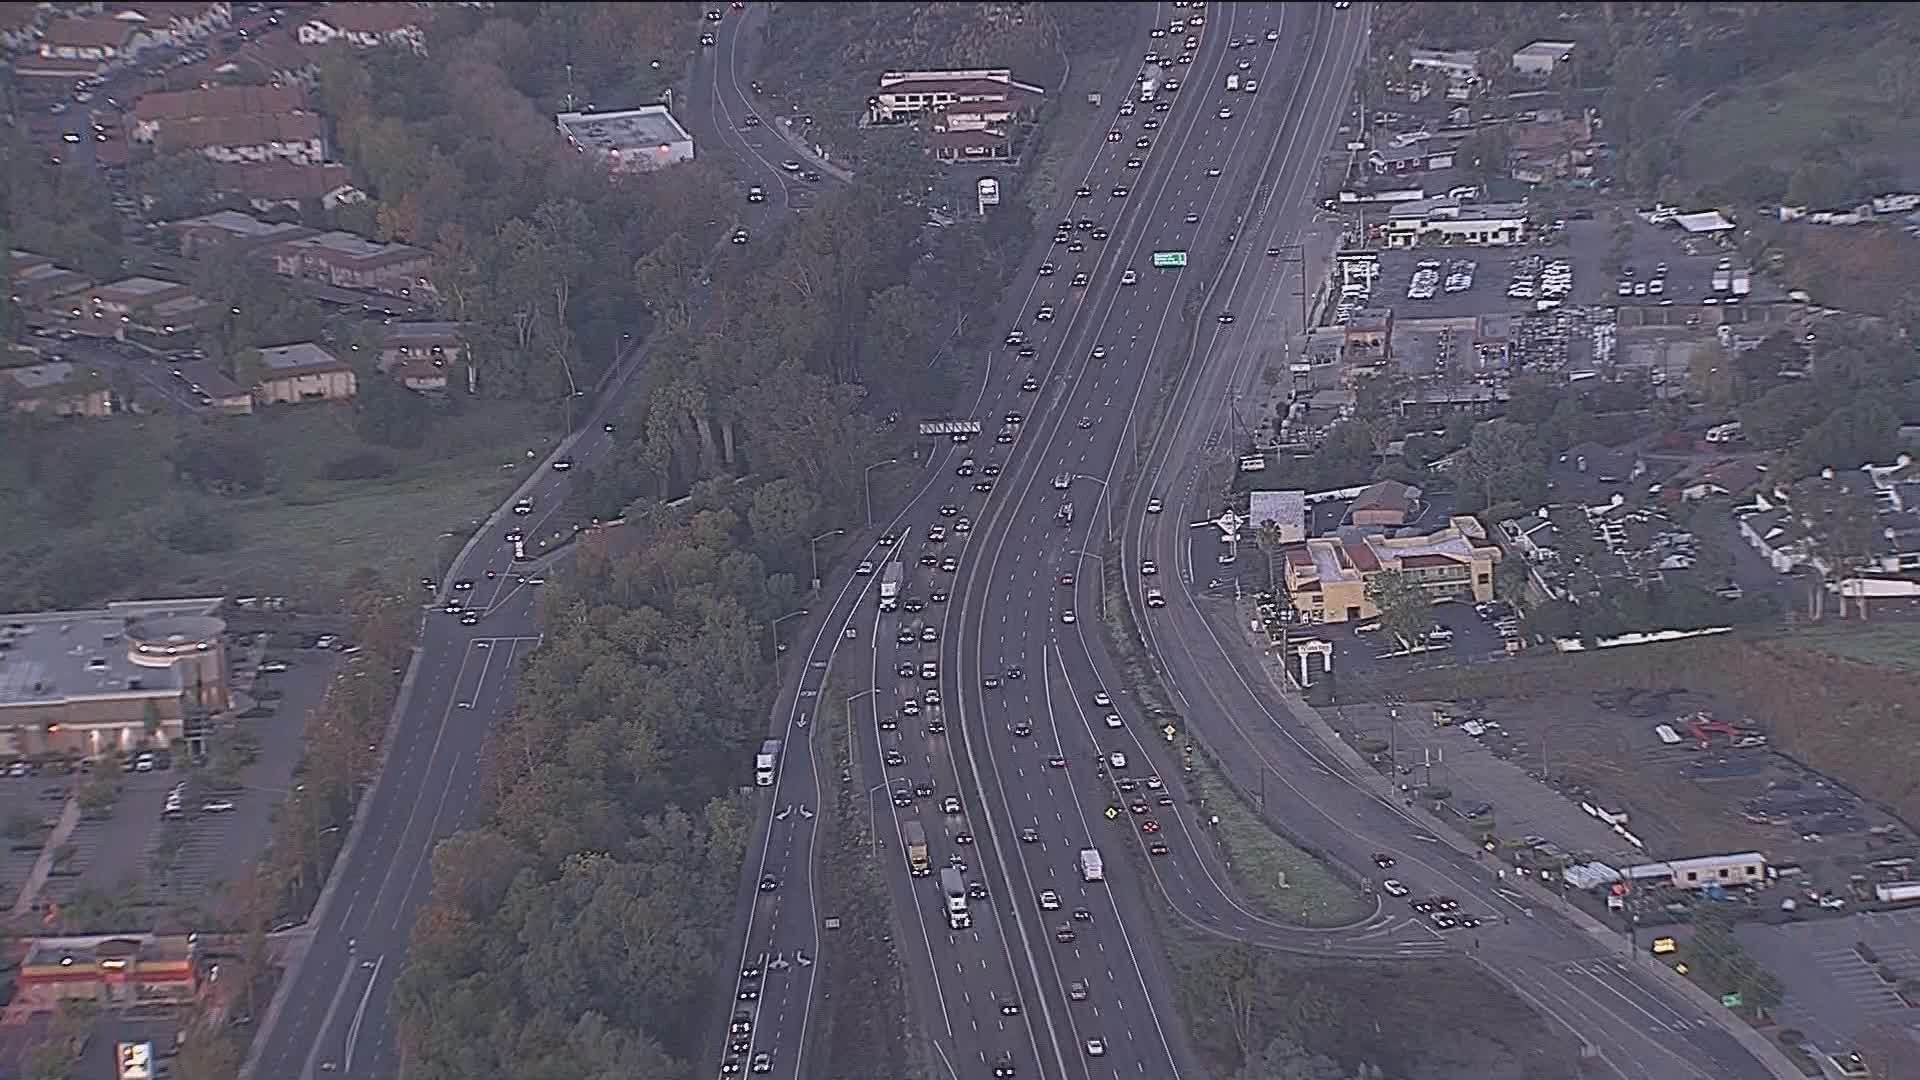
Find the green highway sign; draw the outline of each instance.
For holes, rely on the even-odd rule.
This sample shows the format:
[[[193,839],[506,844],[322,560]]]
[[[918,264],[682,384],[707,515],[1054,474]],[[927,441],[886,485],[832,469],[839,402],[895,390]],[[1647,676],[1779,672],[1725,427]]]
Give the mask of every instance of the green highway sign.
[[[1739,1008],[1743,1003],[1742,995],[1736,992],[1723,994],[1721,998],[1721,1002],[1724,1007],[1731,1008]]]
[[[1187,266],[1187,253],[1183,251],[1159,251],[1152,254],[1152,266],[1156,268],[1181,268]]]

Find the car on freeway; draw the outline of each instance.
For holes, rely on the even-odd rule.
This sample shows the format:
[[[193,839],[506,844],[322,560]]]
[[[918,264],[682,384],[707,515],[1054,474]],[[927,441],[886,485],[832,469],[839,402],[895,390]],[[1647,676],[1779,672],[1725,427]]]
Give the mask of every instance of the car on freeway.
[[[1016,1076],[1015,1065],[1010,1054],[1003,1053],[995,1059],[993,1066],[993,1075],[996,1080],[1008,1080]]]
[[[1124,726],[1123,718],[1118,713],[1107,713],[1104,720],[1106,728],[1113,729],[1118,729]]]
[[[1041,838],[1038,830],[1032,827],[1026,827],[1021,830],[1019,834],[1019,840],[1024,843],[1038,843]]]
[[[1060,620],[1063,624],[1074,624],[1076,621],[1076,616],[1073,610],[1069,609],[1061,611]]]
[[[1039,907],[1043,910],[1058,910],[1061,906],[1060,898],[1054,890],[1049,889],[1040,891],[1038,898]]]
[[[1067,759],[1063,756],[1056,755],[1048,758],[1048,765],[1050,768],[1063,769],[1067,767]]]
[[[1106,1052],[1106,1045],[1101,1038],[1088,1038],[1085,1045],[1088,1056],[1093,1057],[1103,1057]]]
[[[1087,983],[1081,980],[1073,980],[1068,987],[1068,996],[1070,1001],[1079,1002],[1088,1000],[1089,992]]]
[[[1076,932],[1070,924],[1063,923],[1056,928],[1054,935],[1056,941],[1063,944],[1073,943],[1077,937]]]
[[[1103,690],[1096,690],[1092,699],[1095,705],[1102,708],[1110,707],[1112,702],[1109,694]]]
[[[1120,281],[1120,284],[1124,286],[1131,286],[1136,284],[1138,280],[1137,272],[1130,268],[1123,271]]]
[[[1009,724],[1009,733],[1014,736],[1023,738],[1032,736],[1033,730],[1031,722],[1023,719],[1014,721]]]
[[[761,876],[758,886],[760,892],[772,892],[777,890],[779,886],[779,882],[777,878],[770,874]]]
[[[1141,565],[1141,573],[1145,576],[1153,576],[1157,574],[1157,563],[1152,560],[1144,560]]]
[[[1164,841],[1156,840],[1150,844],[1148,849],[1150,854],[1156,856],[1162,856],[1169,853],[1169,849]]]
[[[875,564],[871,561],[862,561],[857,566],[855,572],[857,576],[871,576],[875,571]]]
[[[999,1005],[999,1010],[1002,1015],[1012,1016],[1020,1014],[1021,1010],[1019,1002],[1013,999],[1003,999]]]
[[[1148,514],[1158,514],[1162,512],[1163,508],[1163,501],[1158,497],[1153,497],[1148,500],[1145,509]]]

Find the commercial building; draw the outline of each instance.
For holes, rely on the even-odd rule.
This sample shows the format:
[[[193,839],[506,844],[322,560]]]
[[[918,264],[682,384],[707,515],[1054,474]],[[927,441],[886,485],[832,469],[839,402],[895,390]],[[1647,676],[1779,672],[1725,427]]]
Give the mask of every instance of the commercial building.
[[[1426,244],[1454,244],[1500,246],[1519,244],[1525,241],[1528,213],[1525,203],[1464,203],[1448,196],[1400,203],[1393,207],[1384,228],[1384,242],[1387,247],[1408,248]]]
[[[648,105],[635,109],[602,113],[569,112],[558,114],[555,122],[577,152],[596,156],[608,169],[616,173],[649,171],[695,159],[694,140],[664,105]]]
[[[217,712],[228,706],[228,671],[223,639],[225,623],[215,616],[220,597],[157,601],[115,602],[101,609],[0,615],[0,755],[74,754],[91,758],[107,752],[169,746],[183,736],[187,717],[196,711]]]
[[[1044,102],[1045,89],[1013,79],[1010,68],[883,72],[877,93],[868,99],[867,122],[874,125],[905,124],[937,111],[973,118],[988,124],[1004,123],[1020,117],[1032,117]]]
[[[1693,890],[1717,887],[1757,886],[1765,883],[1767,860],[1763,854],[1755,852],[1700,857],[1636,865],[1621,871],[1630,881],[1643,884],[1662,885],[1677,889]]]
[[[1286,587],[1295,610],[1309,621],[1336,623],[1376,618],[1380,612],[1368,594],[1368,582],[1383,572],[1398,572],[1434,600],[1451,599],[1485,602],[1494,598],[1493,570],[1502,553],[1474,518],[1453,516],[1446,527],[1428,534],[1393,536],[1378,533],[1310,539],[1287,550],[1284,565]]]
[[[0,397],[12,410],[53,416],[103,418],[112,415],[112,394],[100,372],[79,367],[70,362],[57,361],[10,368],[0,371]]]
[[[16,1000],[38,1011],[53,1011],[70,1001],[92,1002],[111,1009],[142,1005],[191,1003],[198,989],[194,938],[190,935],[143,933],[41,938],[29,941],[16,978]]]
[[[1554,41],[1538,41],[1523,47],[1512,55],[1511,66],[1515,73],[1532,77],[1551,77],[1570,63],[1576,46],[1574,42]]]
[[[253,391],[256,405],[293,404],[312,401],[350,399],[357,394],[357,378],[352,366],[310,341],[260,349],[261,376]]]

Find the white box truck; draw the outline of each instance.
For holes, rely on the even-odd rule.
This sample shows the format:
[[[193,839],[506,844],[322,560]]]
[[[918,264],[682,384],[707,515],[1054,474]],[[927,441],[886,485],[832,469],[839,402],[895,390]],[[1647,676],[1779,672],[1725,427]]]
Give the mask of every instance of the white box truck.
[[[1101,856],[1097,849],[1090,848],[1079,851],[1079,863],[1083,881],[1090,882],[1097,882],[1102,881],[1104,876]]]
[[[957,929],[971,927],[971,916],[968,907],[965,882],[959,868],[949,866],[943,869],[940,876],[950,929]]]
[[[781,748],[781,741],[777,739],[767,739],[762,745],[756,757],[756,786],[772,786],[776,776]]]
[[[1225,76],[1225,90],[1231,92],[1239,90],[1240,76],[1236,73],[1230,73]]]
[[[884,612],[894,611],[897,607],[904,578],[903,564],[898,559],[886,563],[878,589],[879,609]]]

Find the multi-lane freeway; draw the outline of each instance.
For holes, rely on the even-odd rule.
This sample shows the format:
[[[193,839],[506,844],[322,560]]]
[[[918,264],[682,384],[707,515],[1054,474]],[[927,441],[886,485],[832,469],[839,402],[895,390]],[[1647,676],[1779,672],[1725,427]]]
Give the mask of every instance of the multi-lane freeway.
[[[252,1048],[245,1073],[251,1077],[393,1076],[399,1069],[388,1005],[411,929],[430,888],[432,846],[467,823],[484,735],[508,704],[518,662],[540,638],[534,610],[542,553],[571,534],[565,508],[572,465],[591,465],[612,449],[645,351],[637,348],[609,373],[573,431],[546,459],[518,462],[529,475],[487,518],[458,556],[423,613],[424,628],[382,756],[381,774],[363,803],[335,869],[305,929],[308,939],[275,997]],[[743,161],[750,182],[802,183],[788,177],[740,120],[752,110],[738,84],[737,19],[729,19],[715,48],[704,50],[695,74],[691,117]],[[759,207],[740,201],[737,219],[756,228],[789,205],[783,186],[779,198]],[[477,622],[464,622],[462,612],[478,612]]]
[[[877,611],[869,576],[831,586],[780,710],[790,749],[830,671],[862,677],[850,706],[862,784],[870,787],[916,1013],[938,1062],[950,1076],[1198,1075],[1169,1007],[1172,998],[1145,904],[1150,891],[1195,930],[1318,956],[1383,959],[1456,951],[1475,956],[1622,1076],[1749,1076],[1763,1072],[1710,1018],[1645,977],[1611,940],[1597,940],[1526,901],[1314,742],[1301,711],[1237,642],[1234,610],[1209,600],[1196,583],[1189,524],[1219,511],[1197,468],[1232,447],[1223,403],[1252,388],[1257,342],[1289,333],[1284,252],[1300,243],[1317,162],[1347,104],[1348,79],[1366,44],[1364,21],[1331,5],[1217,5],[1203,14],[1160,6],[1153,52],[1189,54],[1154,98],[1120,105],[1054,240],[1022,266],[1000,312],[1009,338],[957,413],[984,426],[972,442],[931,444],[907,509],[883,527],[867,563],[899,558],[912,572],[901,611]],[[1273,777],[1270,808],[1304,838],[1360,874],[1383,877],[1386,858],[1414,897],[1444,896],[1458,906],[1452,931],[1376,892],[1372,914],[1343,929],[1310,930],[1272,922],[1241,901],[1182,788],[1177,753],[1135,706],[1101,635],[1105,576],[1121,574],[1149,651],[1200,741]],[[791,755],[769,806],[776,819],[747,880],[767,879],[746,937],[742,1005],[720,1061],[784,1077],[803,1077],[814,983],[767,970],[765,960],[817,955],[810,820],[796,817],[822,780],[811,758]],[[939,870],[962,867],[970,900],[964,926],[950,921]],[[1159,377],[1180,370],[1165,423],[1143,448]],[[1075,859],[1088,846],[1104,853],[1105,881],[1085,882]],[[928,837],[927,867],[915,875],[905,849],[913,825]],[[1154,269],[1154,251],[1185,251],[1185,269]],[[1140,483],[1116,490],[1144,448]]]

